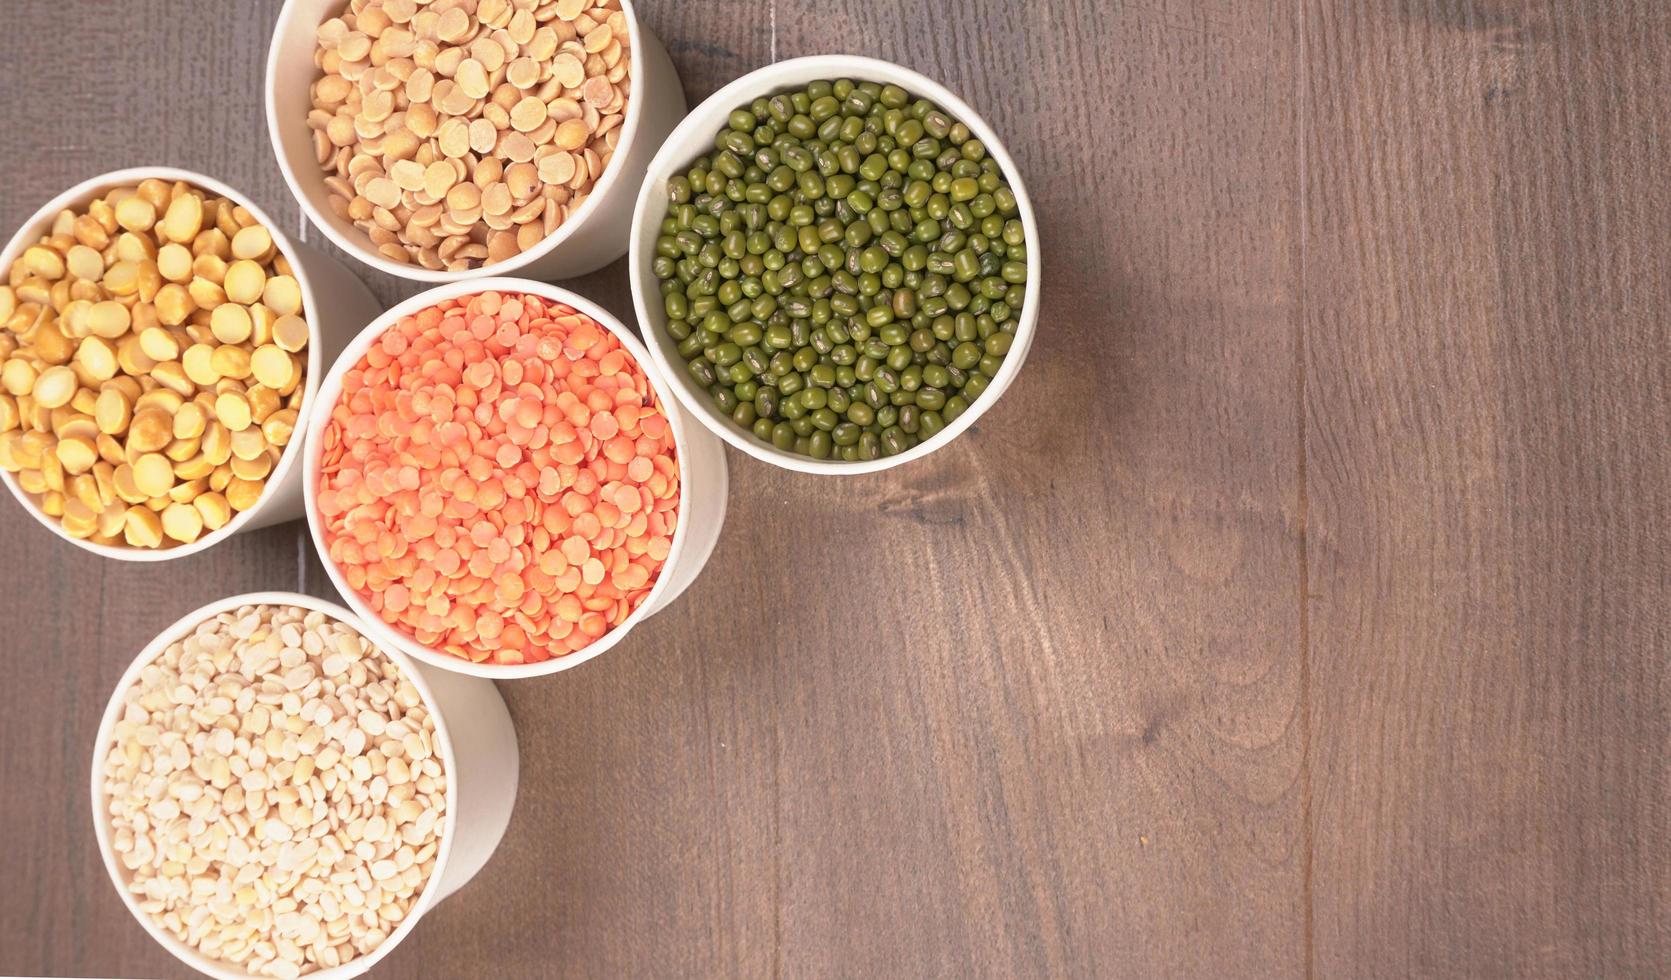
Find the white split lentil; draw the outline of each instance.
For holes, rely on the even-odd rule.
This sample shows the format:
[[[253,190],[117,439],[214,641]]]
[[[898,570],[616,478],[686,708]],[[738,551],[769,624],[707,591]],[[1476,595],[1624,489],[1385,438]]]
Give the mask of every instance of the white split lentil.
[[[400,668],[351,628],[315,610],[264,604],[221,613],[163,651],[124,694],[102,775],[113,848],[127,875],[127,888],[152,921],[203,955],[261,976],[293,977],[350,961],[376,949],[408,914],[435,868],[448,786],[428,708]]]

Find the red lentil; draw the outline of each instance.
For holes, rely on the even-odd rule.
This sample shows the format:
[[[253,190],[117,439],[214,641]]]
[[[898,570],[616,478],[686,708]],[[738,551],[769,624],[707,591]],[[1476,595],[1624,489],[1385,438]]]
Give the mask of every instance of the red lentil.
[[[394,324],[344,377],[342,393],[324,430],[317,502],[329,555],[351,587],[390,625],[428,647],[473,661],[510,664],[540,661],[578,651],[623,622],[651,590],[668,555],[677,520],[679,471],[670,425],[642,369],[608,329],[569,307],[534,296],[486,292],[438,304]]]

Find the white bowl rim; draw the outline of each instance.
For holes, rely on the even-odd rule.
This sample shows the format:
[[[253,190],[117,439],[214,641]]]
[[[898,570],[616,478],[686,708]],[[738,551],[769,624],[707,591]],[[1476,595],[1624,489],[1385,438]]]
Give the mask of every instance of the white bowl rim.
[[[616,317],[591,300],[559,286],[508,276],[447,283],[414,295],[376,318],[346,347],[321,383],[320,393],[306,421],[309,439],[318,439],[340,397],[343,377],[392,325],[439,302],[485,292],[530,294],[566,305],[589,317],[615,335],[645,374],[669,422],[681,470],[679,512],[670,551],[651,590],[623,622],[580,650],[535,663],[513,664],[474,663],[430,648],[387,623],[359,597],[330,557],[317,507],[319,465],[322,443],[309,442],[304,461],[304,496],[307,525],[322,564],[342,597],[366,624],[381,646],[395,646],[410,657],[442,669],[492,679],[513,679],[548,675],[580,665],[612,648],[646,617],[672,579],[667,570],[674,568],[688,541],[689,517],[695,510],[685,467],[689,456],[685,422],[671,393],[639,340]],[[719,493],[728,491],[728,479],[722,471]]]
[[[1041,287],[1042,253],[1034,210],[1018,167],[990,125],[967,103],[940,83],[899,64],[865,56],[829,54],[782,60],[743,75],[711,95],[692,110],[671,133],[649,165],[635,206],[629,243],[628,266],[632,299],[651,356],[668,379],[684,368],[682,357],[676,365],[665,349],[672,342],[656,324],[646,298],[653,293],[659,301],[659,288],[649,273],[642,232],[649,221],[659,222],[666,211],[655,186],[699,156],[679,148],[710,127],[700,120],[718,106],[732,109],[796,83],[780,81],[789,74],[815,73],[816,77],[899,84],[914,97],[929,99],[969,128],[999,165],[1014,194],[1026,237],[1028,278],[1012,351],[989,386],[988,397],[981,398],[933,437],[896,456],[864,461],[819,460],[775,448],[718,414],[710,401],[687,395],[682,384],[668,382],[686,409],[711,431],[736,448],[757,459],[795,471],[823,475],[856,475],[884,470],[920,459],[950,444],[998,401],[1018,372],[1032,341],[1038,318]]]
[[[185,182],[228,199],[248,210],[272,237],[280,253],[286,257],[302,293],[309,336],[307,374],[297,428],[298,433],[315,396],[322,368],[320,351],[323,341],[317,319],[319,305],[305,268],[307,258],[299,254],[290,237],[250,198],[215,178],[182,168],[142,166],[109,171],[80,182],[53,198],[25,221],[0,253],[0,274],[9,269],[25,248],[37,241],[40,228],[64,209],[75,207],[110,189],[148,179]],[[162,562],[197,554],[232,536],[260,512],[295,465],[300,437],[295,433],[266,479],[261,497],[249,510],[235,513],[226,525],[191,542],[153,549],[101,544],[69,535],[58,520],[46,516],[17,482],[15,474],[0,469],[0,479],[31,515],[62,539],[82,549],[104,557],[133,562]]]
[[[263,95],[270,146],[289,189],[312,225],[324,233],[334,244],[359,261],[389,275],[418,282],[444,284],[487,278],[512,276],[559,248],[592,216],[599,202],[614,185],[622,169],[611,161],[585,199],[569,218],[532,248],[511,258],[462,271],[430,270],[414,263],[396,263],[335,227],[335,214],[305,190],[283,152],[276,101],[279,70],[278,61],[281,41],[291,22],[298,19],[299,0],[286,0],[274,27],[268,53]],[[628,79],[634,80],[635,95],[628,97],[619,140],[614,154],[624,159],[639,131],[642,114],[636,92],[644,67],[641,23],[631,0],[619,0],[628,19],[630,43]],[[310,77],[304,83],[311,85],[314,78]]]
[[[210,617],[245,606],[290,605],[324,613],[358,632],[393,661],[418,691],[435,726],[437,747],[447,774],[446,807],[435,864],[424,887],[398,926],[371,952],[334,967],[307,974],[324,980],[337,980],[360,975],[391,952],[405,938],[435,902],[457,829],[457,768],[450,732],[427,680],[402,653],[378,642],[357,616],[337,604],[310,595],[284,591],[259,591],[218,599],[182,616],[145,646],[122,674],[107,704],[95,741],[91,778],[91,807],[96,837],[106,870],[128,910],[157,942],[189,967],[223,980],[243,980],[254,976],[231,968],[225,961],[213,960],[188,947],[151,920],[126,886],[125,871],[115,858],[101,777],[123,698],[143,670],[172,643],[183,639]]]

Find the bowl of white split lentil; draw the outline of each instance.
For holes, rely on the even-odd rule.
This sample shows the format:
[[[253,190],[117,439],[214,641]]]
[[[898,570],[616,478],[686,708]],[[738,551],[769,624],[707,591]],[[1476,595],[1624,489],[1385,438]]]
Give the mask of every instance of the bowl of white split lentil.
[[[260,593],[222,599],[185,616],[143,650],[117,684],[98,733],[92,768],[92,807],[97,839],[111,877],[129,910],[154,939],[191,968],[220,978],[358,976],[393,950],[430,907],[473,877],[501,838],[514,803],[518,758],[510,717],[490,681],[431,673],[371,642],[351,613],[331,603],[294,593]]]
[[[266,100],[270,137],[286,181],[313,223],[350,255],[384,272],[420,281],[449,282],[481,275],[525,275],[542,279],[568,278],[602,267],[625,253],[635,194],[651,156],[685,111],[684,93],[667,52],[627,0],[287,0],[277,22],[268,58]]]
[[[295,462],[304,427],[297,424],[332,357],[379,310],[374,296],[337,261],[290,238],[248,197],[200,173],[146,166],[106,173],[65,190],[23,223],[0,253],[0,479],[30,514],[66,541],[103,556],[153,562],[194,554],[236,533],[301,516],[301,471]]]

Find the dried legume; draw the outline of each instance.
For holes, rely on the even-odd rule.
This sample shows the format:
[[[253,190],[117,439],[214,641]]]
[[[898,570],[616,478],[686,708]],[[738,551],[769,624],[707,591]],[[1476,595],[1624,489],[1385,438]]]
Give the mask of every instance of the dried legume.
[[[365,232],[380,255],[398,263],[414,262],[430,270],[463,270],[511,258],[552,234],[583,202],[613,157],[630,92],[630,27],[618,0],[561,0],[536,4],[518,0],[353,0],[344,12],[318,27],[315,61],[322,75],[313,82],[308,120],[335,212]]]
[[[103,544],[159,549],[185,543],[226,526],[233,512],[253,508],[290,439],[304,394],[307,336],[300,290],[288,260],[248,209],[189,184],[152,179],[105,193],[84,208],[59,212],[48,233],[11,265],[0,291],[0,463],[70,535]],[[242,445],[243,472],[233,463],[234,433],[253,428],[258,436]],[[186,518],[181,506],[194,509],[202,520]]]
[[[395,664],[348,626],[317,611],[263,604],[220,613],[162,651],[125,692],[101,773],[112,843],[132,897],[155,924],[201,954],[257,976],[292,977],[355,960],[380,946],[411,910],[434,870],[446,809],[447,780],[429,707]]]
[[[349,584],[385,621],[425,645],[471,661],[507,664],[541,661],[579,650],[622,623],[652,589],[671,547],[678,515],[679,473],[672,431],[645,373],[612,333],[582,313],[536,296],[485,292],[440,304],[398,321],[344,377],[342,394],[323,432],[317,504],[329,555]]]
[[[841,79],[759,99],[732,112],[710,152],[668,183],[669,202],[653,260],[670,335],[693,378],[726,416],[779,449],[822,459],[869,460],[895,455],[929,439],[964,412],[993,380],[1013,340],[1025,291],[1028,248],[1014,192],[981,141],[938,107],[895,86]]]

